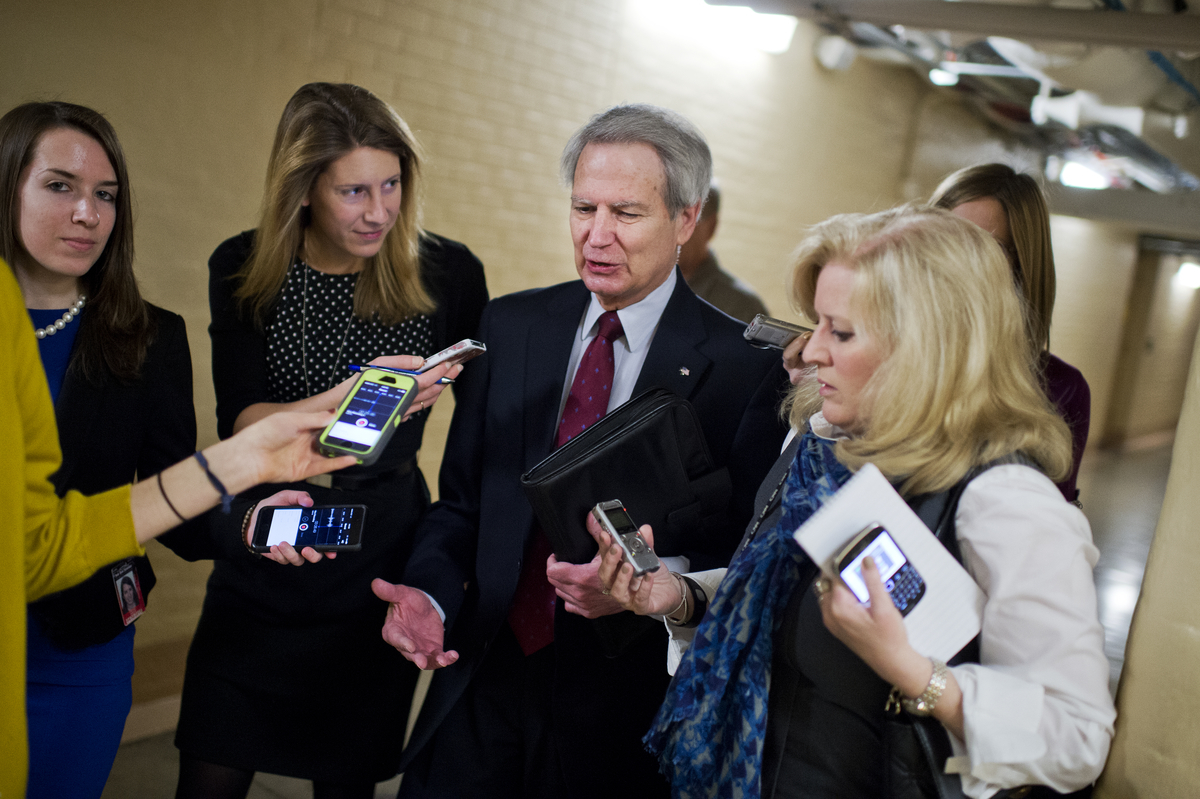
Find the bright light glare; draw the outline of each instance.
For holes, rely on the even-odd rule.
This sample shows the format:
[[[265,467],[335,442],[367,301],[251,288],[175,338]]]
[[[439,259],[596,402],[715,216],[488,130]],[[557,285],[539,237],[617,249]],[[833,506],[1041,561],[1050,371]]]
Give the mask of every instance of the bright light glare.
[[[953,86],[957,84],[959,79],[957,74],[938,68],[934,68],[929,70],[928,77],[932,83],[939,86]]]
[[[1104,189],[1109,187],[1109,181],[1107,177],[1077,162],[1068,162],[1062,168],[1059,179],[1062,184],[1070,187],[1088,189]]]
[[[684,38],[722,48],[739,49],[752,49],[778,54],[788,51],[798,20],[788,15],[760,14],[747,7],[709,6],[702,0],[633,0],[632,6],[654,27],[668,30]]]
[[[1181,285],[1190,288],[1195,289],[1200,288],[1200,265],[1194,262],[1184,261],[1180,266],[1175,276],[1175,280]]]

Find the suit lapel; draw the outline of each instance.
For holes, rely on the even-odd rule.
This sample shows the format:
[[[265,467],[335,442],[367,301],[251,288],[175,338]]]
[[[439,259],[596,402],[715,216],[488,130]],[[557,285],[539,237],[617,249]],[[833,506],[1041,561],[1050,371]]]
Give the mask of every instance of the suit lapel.
[[[701,384],[712,365],[711,360],[697,349],[707,338],[708,334],[699,311],[699,301],[678,272],[676,286],[660,320],[632,396],[636,396],[652,387],[665,388],[686,399],[690,399]]]
[[[550,453],[554,444],[558,410],[575,334],[590,295],[581,281],[570,284],[547,304],[545,312],[529,320],[526,334],[525,381],[523,402],[526,434],[523,470],[528,471]]]

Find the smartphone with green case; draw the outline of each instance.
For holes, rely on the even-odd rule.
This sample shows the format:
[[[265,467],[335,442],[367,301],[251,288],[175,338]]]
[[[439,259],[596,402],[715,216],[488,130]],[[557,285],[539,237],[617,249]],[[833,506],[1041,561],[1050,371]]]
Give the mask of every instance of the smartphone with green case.
[[[418,392],[416,380],[411,376],[369,368],[360,373],[359,378],[338,408],[334,419],[319,436],[319,450],[329,457],[354,455],[360,464],[369,465],[378,459]]]

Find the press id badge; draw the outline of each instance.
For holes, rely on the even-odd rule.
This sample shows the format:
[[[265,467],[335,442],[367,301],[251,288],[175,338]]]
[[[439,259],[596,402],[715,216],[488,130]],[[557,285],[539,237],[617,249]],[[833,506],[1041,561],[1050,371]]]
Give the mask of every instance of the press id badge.
[[[124,625],[128,626],[144,613],[146,606],[134,559],[130,558],[111,566],[111,573]]]

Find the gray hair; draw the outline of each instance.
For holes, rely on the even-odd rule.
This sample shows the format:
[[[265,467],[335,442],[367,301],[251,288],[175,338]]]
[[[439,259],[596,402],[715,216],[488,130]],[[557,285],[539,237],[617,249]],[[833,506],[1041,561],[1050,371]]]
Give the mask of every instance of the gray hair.
[[[571,137],[563,151],[560,163],[560,178],[568,186],[573,183],[577,163],[584,148],[590,143],[609,144],[643,143],[654,147],[662,163],[666,178],[663,198],[672,219],[681,211],[703,200],[707,195],[712,178],[712,158],[707,142],[698,128],[682,116],[667,109],[647,104],[617,105],[595,115]]]

